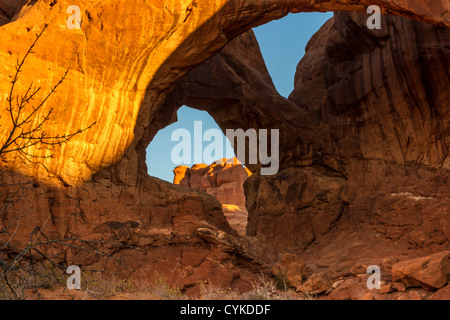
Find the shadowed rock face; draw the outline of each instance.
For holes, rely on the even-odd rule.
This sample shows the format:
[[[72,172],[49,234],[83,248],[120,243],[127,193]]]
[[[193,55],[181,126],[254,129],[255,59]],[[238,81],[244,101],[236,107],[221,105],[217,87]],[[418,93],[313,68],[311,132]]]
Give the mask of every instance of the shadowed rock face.
[[[282,247],[293,246],[305,247],[332,228],[343,213],[371,224],[380,232],[395,240],[411,237],[410,242],[423,247],[423,241],[432,242],[439,238],[439,243],[445,243],[448,236],[446,225],[449,205],[448,174],[449,90],[448,64],[449,50],[449,34],[447,30],[401,18],[384,17],[382,31],[371,31],[365,28],[365,15],[337,13],[335,18],[327,22],[309,43],[306,55],[299,64],[296,77],[295,89],[288,100],[281,97],[275,90],[263,62],[253,35],[248,33],[235,40],[220,54],[189,73],[167,98],[165,108],[170,109],[175,105],[186,105],[208,111],[222,128],[236,127],[249,128],[280,128],[281,168],[277,175],[265,177],[256,173],[246,181],[247,207],[250,213],[248,231],[252,235],[262,234],[269,235]],[[426,238],[421,240],[415,239],[419,234]],[[440,212],[433,212],[437,205]]]
[[[156,2],[135,2],[134,7],[124,0],[102,3],[81,0],[82,30],[66,30],[68,1],[32,1],[33,5],[14,7],[9,0],[0,2],[0,102],[5,103],[17,55],[23,56],[34,36],[46,22],[49,26],[24,69],[16,92],[24,92],[32,80],[46,93],[69,68],[67,79],[47,104],[54,109],[48,134],[71,132],[97,121],[94,127],[53,152],[56,156],[37,165],[24,164],[11,156],[2,162],[1,181],[7,183],[37,179],[35,183],[1,220],[7,223],[20,216],[23,222],[10,248],[17,251],[36,225],[52,238],[73,237],[119,243],[119,247],[107,248],[109,253],[130,264],[125,276],[131,273],[144,281],[153,281],[156,271],[167,276],[170,282],[188,291],[206,277],[216,284],[246,288],[258,273],[285,251],[300,253],[310,272],[327,271],[334,278],[348,273],[355,263],[376,264],[388,269],[396,260],[448,249],[449,229],[449,81],[448,77],[449,29],[400,18],[385,17],[381,31],[368,31],[364,24],[366,15],[338,14],[315,35],[297,71],[295,90],[287,100],[275,91],[252,32],[243,33],[249,28],[284,16],[289,12],[339,10],[364,11],[369,1],[231,1],[173,2],[165,7]],[[274,176],[259,176],[258,165],[248,167],[254,172],[245,185],[249,218],[246,237],[240,237],[230,228],[215,199],[201,192],[163,182],[146,174],[145,149],[158,130],[175,121],[176,110],[183,104],[208,111],[222,128],[280,128],[280,172]],[[430,6],[427,1],[380,0],[369,2],[381,5],[383,11],[449,27],[448,1],[435,1]],[[61,259],[82,266],[100,266],[107,270],[123,270],[116,266],[74,250]],[[9,128],[2,122],[8,114],[2,108],[0,136],[5,136]],[[32,152],[43,155],[47,149],[37,147]],[[1,195],[17,194],[18,190],[10,189]]]
[[[256,166],[252,167],[254,174],[244,183],[249,214],[247,234],[275,245],[278,251],[302,252],[302,257],[314,272],[326,270],[337,276],[344,274],[359,262],[382,265],[383,260],[387,271],[398,257],[418,255],[448,249],[450,208],[449,169],[449,79],[450,35],[448,30],[402,18],[383,17],[383,30],[370,31],[365,26],[365,14],[336,13],[309,42],[306,54],[298,66],[294,90],[287,100],[276,94],[251,31],[235,40],[218,55],[187,74],[167,98],[165,106],[169,109],[182,104],[208,111],[223,129],[232,126],[246,128],[280,128],[281,153],[280,172],[274,176],[260,176]]]

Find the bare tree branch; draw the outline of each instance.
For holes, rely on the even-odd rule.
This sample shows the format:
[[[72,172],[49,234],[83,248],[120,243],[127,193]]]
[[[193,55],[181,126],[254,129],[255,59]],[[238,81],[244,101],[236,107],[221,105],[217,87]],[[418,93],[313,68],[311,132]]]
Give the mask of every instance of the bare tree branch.
[[[21,61],[17,60],[16,71],[11,82],[11,86],[7,100],[8,104],[6,108],[8,112],[12,127],[5,141],[0,144],[0,158],[2,158],[7,154],[15,152],[21,155],[24,159],[35,158],[41,159],[53,157],[53,154],[42,156],[27,152],[30,148],[38,145],[50,147],[60,146],[78,135],[91,128],[96,122],[83,129],[79,129],[74,132],[65,134],[49,135],[44,131],[44,126],[50,119],[53,109],[44,112],[43,118],[34,125],[30,125],[36,122],[37,117],[41,112],[43,107],[50,98],[62,84],[68,75],[69,70],[67,69],[56,85],[54,85],[37,106],[33,106],[32,104],[42,87],[36,87],[31,83],[23,95],[15,94],[16,85],[18,82],[24,65],[28,57],[32,54],[37,42],[42,36],[48,25],[45,25],[40,33],[36,34],[36,38],[32,43]]]

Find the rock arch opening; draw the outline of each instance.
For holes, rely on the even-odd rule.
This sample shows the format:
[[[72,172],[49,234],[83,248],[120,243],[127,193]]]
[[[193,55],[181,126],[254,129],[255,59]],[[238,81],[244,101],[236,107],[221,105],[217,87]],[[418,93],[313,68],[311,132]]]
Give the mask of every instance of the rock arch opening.
[[[326,13],[302,13],[290,14],[280,19],[269,22],[253,29],[259,45],[263,58],[276,89],[283,97],[288,98],[294,89],[294,80],[297,66],[304,55],[307,44],[315,33],[325,24],[325,22],[334,16],[330,11]]]
[[[236,158],[231,144],[212,117],[205,111],[190,108],[183,105],[177,112],[178,121],[160,130],[155,136],[146,151],[148,171],[150,175],[178,185],[183,185],[209,194],[217,199],[222,204],[222,211],[231,227],[241,235],[245,234],[248,215],[245,204],[245,197],[243,185],[245,181],[251,173]],[[216,144],[222,146],[221,150],[216,148],[209,154],[203,154],[204,148],[197,150],[195,145],[200,138],[200,145]],[[208,132],[214,132],[214,138],[204,141]],[[173,154],[174,150],[182,144],[182,150],[175,151],[182,153],[181,157],[177,154]],[[178,141],[177,130],[187,134]],[[202,152],[201,157],[194,156],[195,152]],[[216,140],[220,139],[219,144]]]
[[[232,158],[236,156],[228,140],[222,132],[213,118],[205,111],[195,109],[185,106],[181,106],[177,111],[177,121],[164,128],[159,130],[146,149],[147,157],[146,161],[149,175],[170,182],[174,182],[174,175],[173,170],[178,166],[186,166],[190,167],[196,164],[203,164],[210,165],[214,161],[224,158]],[[221,150],[215,148],[209,153],[203,151],[211,143],[215,143],[216,138],[221,138],[219,143],[222,147]],[[209,140],[205,140],[205,133],[212,129],[214,133],[221,132],[220,137],[216,136]],[[188,135],[181,137],[175,133],[180,129],[185,131]],[[196,144],[200,144],[200,147],[196,148]],[[200,157],[197,153],[200,152]]]
[[[237,105],[235,97],[230,99],[223,95],[237,93],[236,87],[243,87],[258,84],[257,80],[246,84],[247,74],[233,74],[237,69],[230,71],[232,64],[224,64],[224,58],[228,63],[231,55],[236,54],[242,68],[247,68],[247,73],[258,73],[257,78],[262,79],[275,96],[276,90],[286,97],[293,91],[295,70],[305,51],[306,44],[323,24],[332,17],[332,13],[301,13],[291,14],[277,21],[273,21],[248,32],[243,41],[235,40],[219,57],[215,57],[215,69],[211,68],[211,61],[199,66],[185,77],[189,78],[194,73],[193,77],[184,80],[173,92],[166,100],[165,108],[172,109],[183,100],[184,105],[177,110],[178,121],[160,130],[155,136],[147,149],[147,166],[150,175],[206,192],[216,197],[221,203],[225,214],[231,226],[241,234],[246,234],[247,216],[243,183],[251,173],[239,165],[234,167],[213,164],[206,161],[199,162],[194,161],[194,143],[191,143],[187,162],[175,164],[170,152],[179,141],[172,141],[171,136],[177,128],[187,129],[194,139],[194,121],[204,121],[203,130],[220,127],[206,111],[214,110],[213,115],[221,115],[222,130],[239,127],[234,122],[223,124],[227,108],[246,108],[243,95]],[[222,138],[228,146],[224,148],[224,157],[229,158],[236,156],[223,133]],[[246,60],[242,61],[243,47],[248,47],[250,52]],[[223,158],[219,156],[214,161]]]

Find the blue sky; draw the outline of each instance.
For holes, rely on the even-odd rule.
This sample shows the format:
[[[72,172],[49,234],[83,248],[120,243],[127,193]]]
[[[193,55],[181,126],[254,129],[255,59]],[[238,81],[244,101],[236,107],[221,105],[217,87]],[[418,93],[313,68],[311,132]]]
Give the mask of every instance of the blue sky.
[[[307,13],[291,14],[284,18],[264,25],[254,29],[264,59],[276,88],[281,95],[288,97],[294,87],[294,78],[297,65],[305,53],[304,49],[312,36],[326,21],[332,17],[332,12],[327,13]],[[148,173],[152,176],[171,182],[173,181],[173,169],[177,166],[171,160],[171,151],[179,141],[171,141],[171,136],[173,131],[180,128],[189,130],[193,135],[194,121],[202,121],[203,132],[210,128],[220,129],[212,117],[205,111],[200,111],[183,106],[178,112],[178,121],[171,125],[159,131],[147,149],[147,159]],[[229,144],[224,135],[224,144]],[[191,162],[186,164],[190,166],[195,163]],[[210,143],[205,142],[204,147]]]

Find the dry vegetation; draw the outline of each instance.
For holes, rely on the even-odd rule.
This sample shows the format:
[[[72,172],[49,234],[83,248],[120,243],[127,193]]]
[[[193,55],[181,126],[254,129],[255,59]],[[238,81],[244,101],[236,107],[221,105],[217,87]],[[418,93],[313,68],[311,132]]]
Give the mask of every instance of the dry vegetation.
[[[27,290],[32,289],[38,295],[37,288],[51,287],[51,282],[60,283],[67,266],[60,264],[62,258],[69,248],[89,252],[103,256],[108,254],[99,248],[100,244],[80,239],[56,239],[47,237],[42,230],[50,215],[42,227],[35,225],[28,236],[29,240],[17,239],[20,232],[20,224],[22,219],[30,213],[19,210],[11,210],[21,199],[26,198],[29,190],[38,185],[35,181],[28,181],[5,184],[0,182],[0,299],[23,299],[26,295]],[[34,48],[46,29],[46,24],[32,43],[22,59],[17,58],[17,62],[5,104],[6,116],[0,118],[1,137],[0,144],[0,161],[20,161],[30,164],[42,165],[43,159],[54,157],[53,149],[66,143],[76,136],[91,128],[95,122],[86,128],[67,133],[49,134],[48,131],[53,110],[47,103],[52,96],[63,83],[68,73],[68,69],[47,93],[42,93],[41,86],[36,86],[33,82],[28,85],[21,83],[21,74],[28,58],[34,53]],[[32,151],[36,148],[42,148],[48,151],[44,156]],[[19,90],[19,87],[27,89]]]
[[[67,300],[71,299],[90,300],[94,299],[109,300],[126,299],[141,300],[309,300],[315,297],[300,294],[288,289],[284,290],[277,289],[274,280],[262,275],[257,282],[253,283],[251,290],[245,293],[229,288],[221,288],[210,284],[206,281],[200,283],[200,294],[192,296],[184,293],[179,289],[169,285],[164,277],[160,277],[150,285],[145,285],[134,279],[120,280],[110,275],[104,275],[92,272],[82,273],[82,290],[68,290],[65,285],[68,275],[58,274],[48,265],[47,271],[38,273],[41,275],[35,280],[31,279],[20,284],[16,291],[21,294],[24,299],[50,299]],[[5,290],[5,282],[0,280],[0,300],[15,299],[9,290]]]
[[[7,185],[1,185],[0,221],[7,222],[0,224],[0,300],[25,299],[150,299],[173,300],[198,299],[203,300],[277,300],[308,299],[312,297],[301,295],[289,290],[283,278],[279,277],[272,279],[262,276],[253,285],[250,291],[242,293],[230,288],[220,288],[212,285],[205,281],[199,284],[200,292],[199,296],[188,296],[179,289],[171,286],[162,276],[151,285],[145,285],[135,280],[122,280],[97,272],[83,271],[82,290],[67,290],[66,281],[69,276],[65,272],[68,266],[64,264],[64,257],[68,250],[93,254],[111,259],[115,259],[102,249],[104,243],[75,239],[51,239],[37,226],[32,230],[27,243],[17,242],[15,238],[20,221],[26,213],[21,213],[15,218],[7,210],[16,205],[21,198],[25,198],[28,192],[33,186],[33,181],[18,183]],[[52,148],[66,143],[75,136],[92,127],[95,123],[88,127],[71,133],[52,135],[47,135],[44,129],[54,109],[45,110],[46,103],[64,81],[68,71],[63,75],[59,81],[38,103],[34,103],[41,89],[31,83],[24,94],[15,94],[16,86],[20,78],[20,74],[28,56],[32,54],[34,47],[45,30],[45,26],[30,47],[23,59],[18,61],[8,97],[6,109],[11,123],[7,126],[7,119],[2,119],[2,126],[6,126],[10,129],[5,141],[0,141],[0,160],[8,154],[15,153],[24,161],[39,163],[41,157],[29,151],[36,146]],[[40,116],[41,121],[35,121]]]

